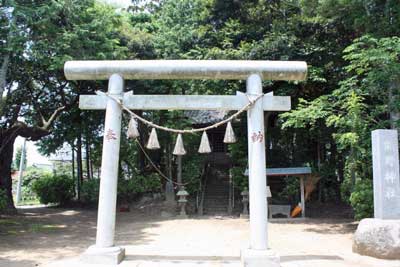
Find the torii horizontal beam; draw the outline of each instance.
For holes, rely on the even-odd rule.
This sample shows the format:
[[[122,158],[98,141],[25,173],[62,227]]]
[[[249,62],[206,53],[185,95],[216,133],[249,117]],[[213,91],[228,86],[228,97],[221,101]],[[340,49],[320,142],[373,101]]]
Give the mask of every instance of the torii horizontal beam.
[[[64,70],[65,75],[68,80],[108,80],[112,74],[119,74],[125,79],[214,79],[237,80],[245,80],[252,74],[257,74],[261,76],[263,80],[305,80],[307,71],[307,63],[300,61],[256,61],[234,60],[128,60],[120,61],[69,61],[65,63]]]
[[[237,95],[134,95],[129,92],[124,94],[122,102],[124,106],[132,110],[239,110],[249,103],[249,100],[245,94],[241,93],[237,93]],[[291,107],[291,101],[289,96],[274,96],[269,94],[262,97],[263,110],[270,111],[289,111]],[[79,108],[85,110],[102,110],[106,109],[108,98],[107,96],[89,95],[81,95],[79,101]]]

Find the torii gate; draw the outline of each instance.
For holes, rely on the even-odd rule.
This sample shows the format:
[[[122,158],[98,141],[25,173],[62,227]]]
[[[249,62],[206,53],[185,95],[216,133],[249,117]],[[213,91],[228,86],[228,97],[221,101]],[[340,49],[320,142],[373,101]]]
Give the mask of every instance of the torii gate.
[[[128,61],[70,61],[65,63],[64,70],[67,80],[109,80],[108,94],[120,99],[124,105],[130,109],[147,110],[238,110],[245,106],[249,100],[262,94],[262,80],[306,80],[307,66],[305,62],[295,61],[252,61],[230,60],[132,60]],[[290,97],[282,96],[265,95],[260,99],[247,111],[248,125],[248,145],[250,228],[250,247],[241,252],[242,261],[244,265],[253,267],[264,266],[276,267],[280,266],[279,256],[268,249],[267,226],[266,177],[265,145],[264,130],[264,111],[286,111],[291,109]],[[102,156],[100,188],[98,210],[96,244],[90,247],[82,256],[82,260],[89,263],[118,264],[124,257],[125,253],[124,249],[114,245],[114,237],[117,193],[117,181],[121,128],[122,109],[120,105],[106,96],[86,95],[81,95],[79,107],[83,109],[106,110]],[[233,96],[213,95],[135,95],[131,92],[123,94],[124,79],[215,79],[246,80],[247,93]],[[253,134],[257,134],[257,138],[250,138]]]

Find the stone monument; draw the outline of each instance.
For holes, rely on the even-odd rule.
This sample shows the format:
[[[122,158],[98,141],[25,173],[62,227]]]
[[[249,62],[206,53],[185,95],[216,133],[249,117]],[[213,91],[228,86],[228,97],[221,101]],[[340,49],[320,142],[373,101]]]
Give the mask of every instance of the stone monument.
[[[363,219],[360,223],[355,234],[353,241],[353,251],[363,255],[374,256],[372,257],[391,259],[400,259],[400,187],[399,164],[398,135],[397,130],[374,130],[372,134],[373,179],[374,205],[374,218]]]

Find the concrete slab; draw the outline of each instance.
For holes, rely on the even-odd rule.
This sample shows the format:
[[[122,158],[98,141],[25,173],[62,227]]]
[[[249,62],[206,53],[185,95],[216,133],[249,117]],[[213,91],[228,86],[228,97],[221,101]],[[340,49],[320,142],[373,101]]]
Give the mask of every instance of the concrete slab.
[[[186,267],[240,267],[242,266],[239,260],[200,260],[170,260],[161,258],[159,259],[153,259],[153,260],[140,257],[139,259],[135,259],[130,257],[120,263],[117,267],[173,267],[177,266]],[[103,264],[94,264],[84,263],[78,258],[69,259],[56,261],[43,267],[72,267],[70,266],[79,267],[114,267],[117,265]]]
[[[123,248],[117,247],[99,248],[95,246],[90,246],[80,257],[79,261],[83,263],[94,264],[105,264],[110,266],[114,266],[117,265],[124,259],[125,255],[125,249]]]
[[[269,249],[265,250],[264,250],[245,249],[241,251],[241,260],[243,264],[244,267],[280,267],[280,258],[278,254]]]

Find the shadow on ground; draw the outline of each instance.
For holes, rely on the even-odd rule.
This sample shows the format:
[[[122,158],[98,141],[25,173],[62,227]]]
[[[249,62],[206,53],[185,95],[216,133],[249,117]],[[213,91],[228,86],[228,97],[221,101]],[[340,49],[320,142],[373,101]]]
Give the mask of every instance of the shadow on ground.
[[[127,255],[125,259],[125,260],[129,260],[131,261],[135,260],[148,261],[197,261],[201,262],[208,261],[239,261],[241,257],[227,256],[205,256],[183,255],[131,255]]]
[[[318,260],[326,260],[333,261],[331,260],[338,261],[343,261],[345,260],[341,257],[333,255],[334,256],[328,255],[288,255],[286,256],[281,256],[281,262],[305,261]]]
[[[45,208],[24,209],[20,210],[17,216],[4,216],[0,217],[0,237],[1,241],[0,256],[0,266],[22,266],[36,266],[41,263],[66,257],[82,253],[91,245],[95,243],[97,212],[93,210],[87,210],[52,208]],[[124,233],[116,235],[116,242],[124,245],[124,241],[128,240],[130,245],[139,244],[146,244],[151,238],[150,234],[145,232],[144,229],[149,228],[153,228],[158,226],[157,220],[148,221],[145,215],[135,212],[128,213],[117,213],[116,233]],[[29,254],[35,254],[42,255],[35,261],[11,260],[16,254],[18,258],[24,259]]]
[[[1,257],[0,258],[0,266],[9,267],[14,267],[31,266],[37,266],[37,263],[33,261],[25,260],[12,260]]]
[[[306,228],[302,231],[307,232],[312,232],[322,234],[330,234],[328,235],[335,234],[352,234],[356,231],[358,223],[356,222],[347,222],[345,223],[323,223],[319,224],[319,227],[314,227]]]

